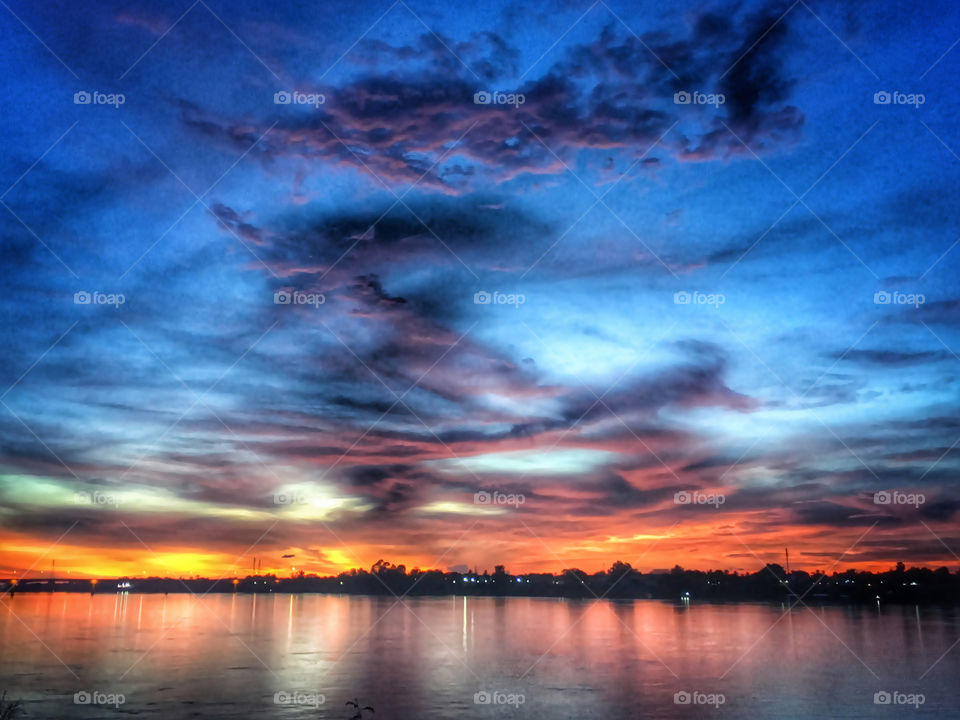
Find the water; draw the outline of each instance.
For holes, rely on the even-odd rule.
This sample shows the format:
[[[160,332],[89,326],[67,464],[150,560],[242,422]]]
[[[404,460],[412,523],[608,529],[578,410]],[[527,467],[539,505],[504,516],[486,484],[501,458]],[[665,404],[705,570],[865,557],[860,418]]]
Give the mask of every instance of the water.
[[[0,607],[0,687],[24,701],[27,718],[116,718],[125,715],[162,718],[350,718],[348,699],[375,707],[375,719],[494,718],[560,719],[609,718],[782,718],[959,717],[960,619],[955,609],[902,607],[786,609],[762,604],[674,605],[653,601],[589,601],[513,598],[407,598],[399,605],[393,598],[305,595],[210,595],[199,600],[188,595],[87,595],[57,593],[8,596]],[[876,705],[873,694],[882,691],[924,695],[919,708]],[[124,695],[120,706],[74,704],[74,692]],[[498,704],[475,704],[475,692],[499,690]],[[300,705],[276,704],[276,693],[302,693]],[[698,692],[698,704],[676,704],[677,692]]]

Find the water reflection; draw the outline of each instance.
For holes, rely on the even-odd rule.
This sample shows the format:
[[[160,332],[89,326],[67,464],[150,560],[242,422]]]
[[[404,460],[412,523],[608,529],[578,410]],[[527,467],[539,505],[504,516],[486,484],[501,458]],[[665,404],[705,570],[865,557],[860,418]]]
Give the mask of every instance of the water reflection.
[[[0,674],[4,688],[24,699],[31,717],[102,717],[115,710],[71,704],[79,690],[124,693],[124,712],[170,718],[294,717],[306,709],[274,704],[280,691],[322,694],[327,702],[311,712],[313,717],[346,718],[344,702],[355,697],[376,708],[376,718],[491,717],[491,713],[514,710],[474,704],[474,694],[490,691],[523,696],[522,714],[527,718],[590,717],[690,718],[713,712],[763,718],[805,717],[874,717],[884,707],[873,705],[874,692],[885,689],[927,696],[915,716],[956,716],[960,648],[948,652],[959,637],[957,612],[951,608],[778,606],[515,598],[369,598],[352,596],[270,595],[119,595],[25,594],[3,599],[0,611]],[[726,702],[717,709],[674,703],[676,692],[722,693]]]

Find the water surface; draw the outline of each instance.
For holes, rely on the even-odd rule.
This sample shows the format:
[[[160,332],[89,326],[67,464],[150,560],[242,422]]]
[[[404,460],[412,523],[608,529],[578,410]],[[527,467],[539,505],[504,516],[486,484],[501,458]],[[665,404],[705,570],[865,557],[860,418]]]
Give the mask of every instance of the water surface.
[[[512,717],[545,720],[597,718],[783,718],[960,717],[960,617],[955,609],[902,607],[795,607],[762,604],[676,605],[654,601],[589,601],[523,598],[382,598],[312,595],[87,595],[55,593],[4,597],[0,606],[0,687],[24,701],[29,718],[115,718],[134,715],[149,718],[350,718],[345,702],[354,698],[374,707],[377,720]],[[897,707],[874,704],[877,692],[923,695],[923,705]],[[74,704],[75,692],[98,693],[125,701],[120,706]],[[700,693],[692,704],[677,704],[676,693]],[[496,693],[499,703],[477,704],[481,692]],[[296,695],[301,704],[276,703],[282,701]]]

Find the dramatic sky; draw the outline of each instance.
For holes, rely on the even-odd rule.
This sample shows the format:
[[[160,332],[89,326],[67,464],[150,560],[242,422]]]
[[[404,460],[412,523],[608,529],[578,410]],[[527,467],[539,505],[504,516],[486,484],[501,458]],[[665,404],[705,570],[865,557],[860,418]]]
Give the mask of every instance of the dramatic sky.
[[[599,570],[619,559],[646,570],[672,566],[757,570],[790,548],[792,565],[812,569],[960,564],[960,409],[960,247],[957,6],[953,3],[712,2],[681,7],[659,2],[226,2],[222,0],[75,3],[5,0],[1,9],[0,312],[0,573],[65,570],[78,575],[232,573],[261,557],[264,570],[328,573],[385,559],[409,566]],[[522,505],[477,504],[480,491],[523,495]],[[484,90],[523,95],[513,104],[475,103]],[[275,103],[275,94],[296,91],[323,103]],[[676,103],[680,92],[722,97],[723,103]],[[680,492],[718,502],[677,503]],[[877,492],[898,493],[894,503],[876,503]]]

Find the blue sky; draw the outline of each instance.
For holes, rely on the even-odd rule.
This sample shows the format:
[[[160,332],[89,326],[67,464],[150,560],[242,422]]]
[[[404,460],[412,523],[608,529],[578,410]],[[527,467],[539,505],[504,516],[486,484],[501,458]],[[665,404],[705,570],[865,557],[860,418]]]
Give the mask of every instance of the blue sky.
[[[5,570],[24,570],[66,530],[57,552],[75,572],[222,572],[254,542],[270,563],[287,554],[317,573],[390,559],[414,564],[596,569],[622,558],[647,570],[684,558],[691,565],[751,569],[789,544],[806,567],[892,562],[955,563],[957,490],[958,210],[952,191],[960,175],[956,93],[958,9],[946,2],[913,7],[827,3],[596,3],[452,5],[448,3],[233,4],[11,3],[3,12],[2,220],[4,333],[0,465]],[[473,493],[486,489],[524,494],[521,508],[477,507]],[[723,493],[723,507],[678,505],[676,492]],[[922,504],[876,504],[875,492],[922,494]],[[476,104],[478,91],[522,95],[522,104]],[[276,104],[276,92],[324,96],[313,104]],[[712,104],[678,104],[678,92],[723,98]],[[78,491],[118,501],[77,503]],[[481,292],[514,298],[485,304]]]

